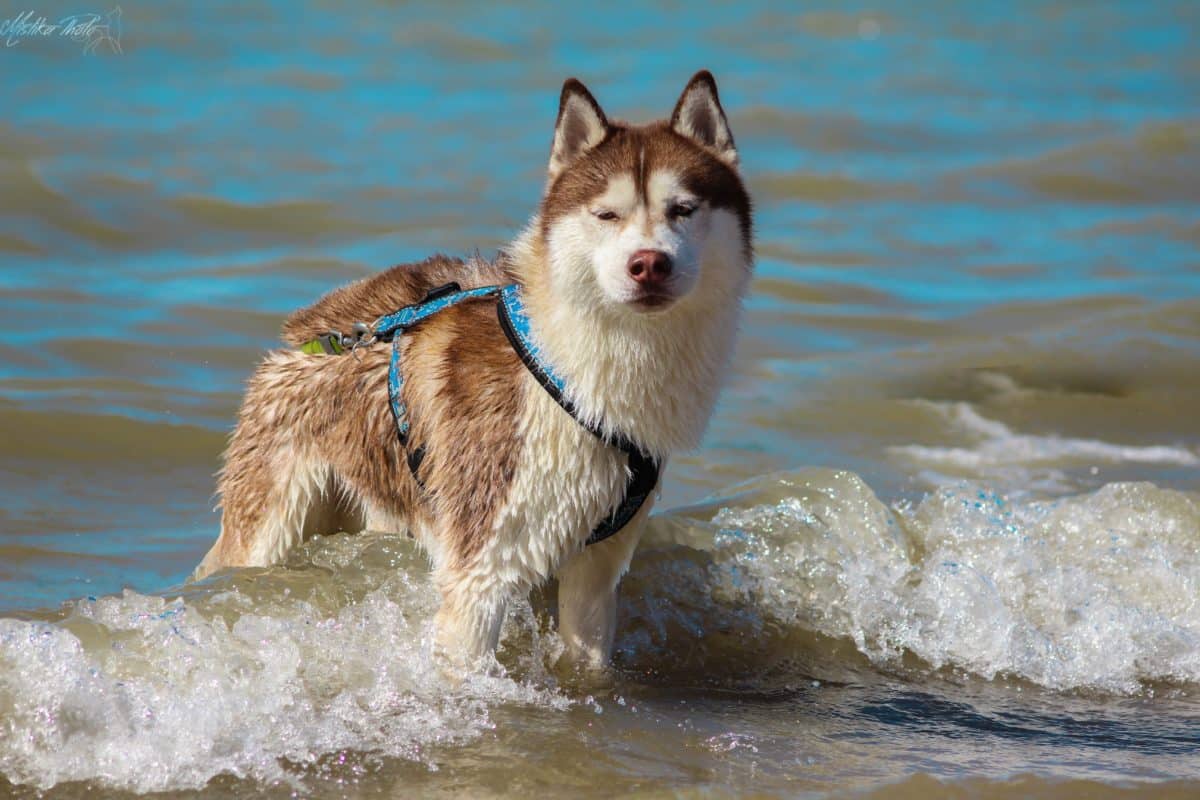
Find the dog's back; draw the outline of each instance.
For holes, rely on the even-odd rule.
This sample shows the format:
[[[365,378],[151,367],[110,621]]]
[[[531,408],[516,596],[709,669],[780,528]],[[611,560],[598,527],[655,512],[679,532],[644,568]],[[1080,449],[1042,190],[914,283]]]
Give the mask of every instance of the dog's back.
[[[436,255],[418,263],[403,264],[331,291],[311,305],[292,313],[283,324],[281,337],[286,344],[297,347],[332,331],[348,332],[354,323],[373,321],[402,307],[419,302],[431,289],[453,282],[465,289],[480,286],[508,283],[515,279],[498,263],[478,259],[466,260]]]
[[[451,544],[455,557],[464,558],[479,547],[483,537],[470,535],[488,531],[511,482],[520,445],[517,432],[526,373],[499,326],[494,303],[476,302],[449,308],[407,333],[401,342],[406,395],[421,412],[409,417],[408,448],[401,446],[389,407],[387,387],[389,347],[362,348],[345,357],[313,355],[295,350],[272,351],[251,379],[218,486],[223,512],[222,534],[197,571],[199,577],[227,564],[264,565],[277,562],[290,547],[312,533],[362,529],[415,530],[428,516],[448,517],[462,534]],[[436,256],[419,263],[402,265],[337,289],[286,319],[281,337],[295,348],[331,331],[348,331],[357,322],[370,323],[396,309],[419,302],[430,290],[454,282],[465,288],[503,283],[512,279],[498,263]],[[411,450],[429,453],[419,466],[419,480],[405,465]]]

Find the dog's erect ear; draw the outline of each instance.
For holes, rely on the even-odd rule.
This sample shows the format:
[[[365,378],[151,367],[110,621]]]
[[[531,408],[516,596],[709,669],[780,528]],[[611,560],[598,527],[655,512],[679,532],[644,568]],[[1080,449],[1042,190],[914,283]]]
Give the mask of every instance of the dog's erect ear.
[[[608,122],[602,109],[584,85],[575,78],[570,78],[563,84],[549,167],[549,176],[552,181],[576,158],[602,141],[608,130]]]
[[[720,158],[732,166],[737,167],[738,158],[733,139],[726,117],[719,101],[716,83],[711,73],[702,69],[692,77],[677,102],[670,120],[671,128],[678,133],[693,140],[711,150]]]

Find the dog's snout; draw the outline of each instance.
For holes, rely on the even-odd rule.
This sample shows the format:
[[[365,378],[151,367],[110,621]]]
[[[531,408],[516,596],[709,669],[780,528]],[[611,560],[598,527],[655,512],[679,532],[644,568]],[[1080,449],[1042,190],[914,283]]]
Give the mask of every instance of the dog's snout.
[[[627,268],[629,275],[639,284],[651,285],[661,283],[669,277],[672,269],[672,263],[670,258],[665,252],[649,249],[635,251],[628,261]]]

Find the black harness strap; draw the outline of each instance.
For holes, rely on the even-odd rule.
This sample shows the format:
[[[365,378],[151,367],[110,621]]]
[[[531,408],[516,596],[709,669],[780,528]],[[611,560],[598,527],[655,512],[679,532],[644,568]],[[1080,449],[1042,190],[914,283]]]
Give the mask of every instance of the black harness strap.
[[[408,449],[407,434],[401,434],[401,444],[405,447],[406,453],[406,462],[412,475],[422,490],[425,488],[424,483],[419,474],[420,467],[425,456],[426,448],[424,444],[415,448]]]

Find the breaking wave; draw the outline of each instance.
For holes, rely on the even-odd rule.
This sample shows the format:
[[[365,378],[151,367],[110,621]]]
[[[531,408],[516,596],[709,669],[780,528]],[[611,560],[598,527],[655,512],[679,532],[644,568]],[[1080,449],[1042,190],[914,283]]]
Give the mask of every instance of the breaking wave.
[[[536,673],[520,681],[497,674],[477,674],[449,682],[431,655],[429,635],[435,597],[420,559],[405,539],[391,536],[339,536],[321,544],[309,563],[290,570],[256,570],[223,577],[173,599],[132,593],[70,603],[61,622],[0,619],[0,775],[44,788],[63,781],[90,780],[137,791],[200,787],[220,773],[266,781],[288,779],[286,764],[312,765],[325,755],[351,749],[435,764],[426,756],[426,748],[470,740],[491,727],[490,709],[501,702],[565,708],[569,702]]]
[[[1200,498],[1144,483],[1111,483],[1094,492],[1052,500],[1014,500],[967,483],[941,487],[916,504],[888,507],[853,473],[813,469],[762,477],[711,503],[657,516],[624,587],[616,661],[625,674],[679,682],[702,678],[750,689],[815,678],[837,680],[897,671],[1012,679],[1053,689],[1125,694],[1200,682]],[[500,662],[490,673],[449,679],[430,655],[430,626],[436,598],[422,557],[404,536],[329,536],[300,548],[286,567],[227,574],[164,596],[133,593],[68,602],[56,617],[0,619],[0,775],[41,788],[79,779],[137,791],[199,787],[220,773],[272,782],[339,752],[373,753],[438,767],[438,753],[491,731],[497,710],[528,707],[550,714],[590,702],[554,666],[561,647],[538,600],[518,606],[506,627]]]
[[[701,583],[717,609],[696,606],[695,628],[728,625],[751,608],[764,628],[798,629],[849,642],[876,667],[899,668],[905,656],[916,656],[925,669],[950,668],[985,678],[1012,677],[1050,689],[1134,693],[1153,683],[1200,683],[1200,500],[1195,495],[1142,483],[1113,483],[1091,493],[1043,501],[1018,501],[966,483],[940,488],[915,505],[885,506],[854,473],[812,470],[761,479],[745,487],[734,504],[722,504],[707,523],[709,556]],[[636,565],[634,574],[656,598],[645,619],[689,612],[671,609],[670,597],[686,587],[670,585],[677,569],[647,576]],[[694,525],[681,538],[697,545]]]

